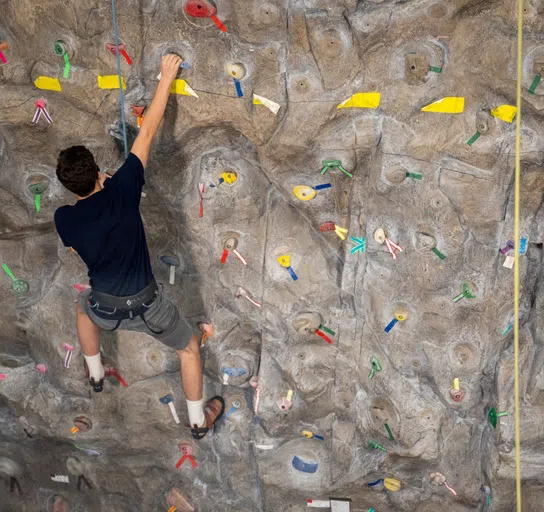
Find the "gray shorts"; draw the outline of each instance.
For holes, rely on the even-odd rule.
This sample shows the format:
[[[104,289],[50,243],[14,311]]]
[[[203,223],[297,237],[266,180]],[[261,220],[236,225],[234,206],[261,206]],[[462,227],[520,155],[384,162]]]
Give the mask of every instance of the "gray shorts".
[[[182,350],[186,348],[193,334],[193,330],[185,318],[180,314],[178,309],[171,301],[166,298],[161,289],[157,298],[149,307],[144,315],[145,322],[139,317],[123,320],[119,324],[118,330],[134,331],[148,334],[167,346],[176,350]],[[113,330],[119,321],[102,318],[95,313],[89,302],[91,288],[79,293],[78,300],[79,305],[95,325],[104,330]],[[161,334],[153,333],[147,326],[157,332],[162,330]]]

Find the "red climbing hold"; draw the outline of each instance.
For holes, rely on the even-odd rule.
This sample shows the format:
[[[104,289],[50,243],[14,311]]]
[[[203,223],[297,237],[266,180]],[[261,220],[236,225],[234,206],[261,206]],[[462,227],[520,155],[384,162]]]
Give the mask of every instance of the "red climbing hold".
[[[184,9],[187,15],[198,18],[211,18],[222,32],[228,31],[221,21],[216,17],[217,10],[216,6],[214,2],[210,0],[188,0],[185,5]]]
[[[217,13],[217,9],[214,2],[209,0],[188,0],[185,5],[185,12],[190,16],[200,18],[208,18]]]

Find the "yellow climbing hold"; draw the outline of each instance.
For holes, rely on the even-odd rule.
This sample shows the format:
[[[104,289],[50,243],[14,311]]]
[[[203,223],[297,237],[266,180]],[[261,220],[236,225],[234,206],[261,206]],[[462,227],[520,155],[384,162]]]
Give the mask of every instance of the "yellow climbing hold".
[[[39,89],[46,90],[61,92],[62,88],[60,82],[57,78],[43,76],[39,76],[35,81],[35,87]]]
[[[399,491],[401,488],[401,483],[398,479],[390,478],[385,478],[384,481],[384,487],[388,490],[394,492]]]
[[[273,101],[261,96],[254,94],[253,95],[253,104],[256,105],[262,105],[266,107],[272,112],[276,115],[281,107],[281,105]]]
[[[171,95],[172,94],[191,96],[198,98],[198,96],[194,90],[189,86],[185,80],[177,79],[173,81],[170,91]]]
[[[119,89],[119,79],[118,75],[108,75],[104,76],[97,76],[98,84],[99,88],[104,89]],[[124,91],[126,88],[126,83],[123,77],[122,80],[122,86]]]
[[[234,184],[237,180],[237,176],[235,173],[231,172],[224,172],[221,174],[221,178],[223,178],[224,182],[230,185]]]
[[[491,111],[491,115],[508,123],[512,123],[517,113],[517,107],[504,104],[506,105],[501,105]]]
[[[304,186],[296,186],[292,189],[295,195],[298,199],[302,201],[306,201],[310,200],[315,197],[317,193],[312,187],[302,185]]]
[[[283,267],[290,267],[291,262],[291,258],[290,255],[280,255],[277,259],[278,263]]]
[[[442,99],[428,105],[422,108],[422,112],[449,113],[455,114],[458,113],[462,113],[464,110],[464,103],[465,101],[463,97],[446,97]]]
[[[367,108],[374,109],[379,107],[381,98],[381,94],[377,92],[368,92],[366,93],[356,93],[349,98],[338,105],[337,108]]]

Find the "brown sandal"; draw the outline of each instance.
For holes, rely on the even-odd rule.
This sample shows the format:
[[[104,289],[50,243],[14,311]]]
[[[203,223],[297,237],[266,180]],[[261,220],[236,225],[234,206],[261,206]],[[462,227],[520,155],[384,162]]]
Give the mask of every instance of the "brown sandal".
[[[206,426],[200,427],[195,426],[191,428],[192,437],[197,440],[201,440],[221,417],[223,416],[225,409],[225,403],[222,397],[218,396],[215,396],[206,403],[204,409],[204,413],[206,421]]]

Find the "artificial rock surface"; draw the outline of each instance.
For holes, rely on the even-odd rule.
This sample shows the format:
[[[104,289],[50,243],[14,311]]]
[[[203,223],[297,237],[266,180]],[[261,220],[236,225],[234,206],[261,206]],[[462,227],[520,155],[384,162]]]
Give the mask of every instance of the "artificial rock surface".
[[[129,385],[125,389],[111,378],[102,394],[92,394],[84,378],[75,329],[74,283],[86,284],[86,271],[79,258],[60,243],[51,220],[56,207],[74,201],[55,179],[56,156],[71,144],[87,144],[102,169],[115,170],[122,162],[119,91],[99,89],[96,76],[116,74],[115,58],[104,46],[114,41],[109,1],[1,0],[0,37],[7,63],[0,66],[0,260],[31,287],[26,295],[16,298],[5,274],[0,287],[0,405],[0,511],[168,511],[305,511],[307,498],[351,497],[353,511],[465,512],[488,509],[481,485],[492,488],[491,511],[510,511],[514,502],[513,360],[511,323],[513,276],[499,251],[513,236],[513,178],[514,126],[489,115],[491,108],[515,102],[515,2],[508,0],[274,0],[217,0],[218,16],[228,29],[223,34],[211,20],[191,18],[184,13],[184,1],[132,0],[118,3],[120,37],[134,64],[122,60],[129,142],[138,130],[130,106],[146,106],[153,96],[161,55],[174,50],[191,66],[180,74],[199,96],[172,95],[146,173],[147,182],[141,206],[156,277],[188,318],[200,314],[204,305],[217,330],[204,349],[206,395],[223,394],[229,410],[237,399],[241,405],[192,451],[199,466],[174,467],[181,455],[179,443],[192,442],[186,429],[177,425],[159,398],[171,392],[183,425],[187,420],[176,354],[148,336],[124,332],[102,334],[103,347]],[[544,106],[544,86],[527,92],[543,61],[544,2],[525,0],[521,231],[529,246],[521,261],[521,355],[522,450],[524,510],[538,512],[544,509],[543,466],[544,371],[541,264],[544,235],[541,110]],[[466,98],[463,114],[422,113],[420,108],[447,95]],[[294,324],[298,314],[310,312],[335,333],[332,344]],[[355,92],[381,92],[379,109],[336,108]],[[366,252],[349,253],[354,244],[318,227],[329,221],[349,229],[349,235],[366,238]],[[293,186],[332,183],[308,203],[294,198]],[[395,259],[373,237],[379,227],[405,250]],[[40,91],[32,84],[38,76],[59,77],[63,92]],[[247,267],[231,253],[224,265],[219,262],[226,239],[235,237]],[[174,285],[168,285],[168,269],[158,258],[166,253],[181,258]],[[243,65],[242,98],[224,69],[228,63]],[[31,123],[37,99],[44,99],[54,123]],[[53,52],[55,40],[65,41],[71,66],[69,78],[63,78],[64,60]],[[401,480],[398,493],[366,485],[385,476]],[[320,175],[323,159],[339,159],[354,179],[336,169]],[[282,105],[277,115],[251,101],[254,93]],[[28,185],[47,182],[38,213]],[[319,466],[315,473],[300,472],[291,465],[294,456]],[[488,408],[511,413],[493,429],[487,421]],[[431,472],[441,472],[458,496],[430,482]],[[454,377],[460,379],[464,400],[456,403],[449,395]],[[237,173],[236,184],[210,187],[226,171]],[[477,297],[453,302],[465,282],[470,283]],[[289,253],[297,281],[276,260]],[[76,346],[68,369],[64,367],[64,342]],[[282,411],[276,403],[293,390],[292,408]],[[400,310],[407,318],[385,334],[384,329]],[[199,183],[204,183],[203,218],[199,218]],[[302,429],[323,435],[324,441],[302,437]],[[85,416],[80,432],[70,432],[77,416]],[[262,308],[236,293],[242,286]],[[373,357],[383,368],[369,379]],[[369,440],[382,445],[387,451],[368,449]],[[466,143],[477,130],[482,134],[471,147]],[[68,483],[52,481],[51,475],[68,476]],[[406,172],[422,174],[422,179],[402,178]],[[261,392],[256,414],[256,385]],[[434,244],[446,260],[431,252]]]

